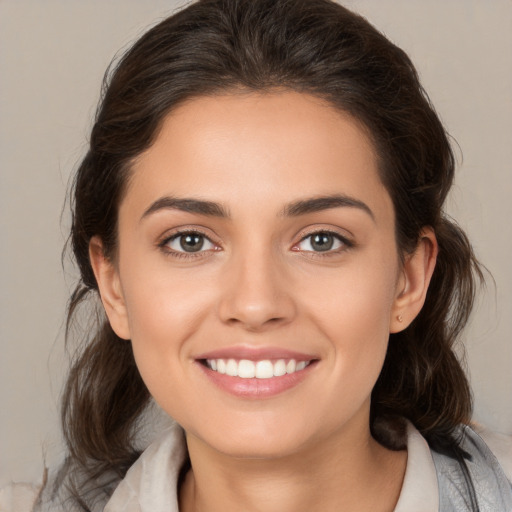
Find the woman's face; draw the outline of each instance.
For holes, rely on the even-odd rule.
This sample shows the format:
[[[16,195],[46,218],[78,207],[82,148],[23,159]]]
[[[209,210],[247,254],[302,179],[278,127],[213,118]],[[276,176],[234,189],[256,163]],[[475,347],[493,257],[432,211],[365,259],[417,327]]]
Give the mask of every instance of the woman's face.
[[[120,336],[131,339],[138,368],[151,394],[165,411],[183,425],[189,437],[223,453],[246,457],[271,457],[294,453],[325,441],[368,431],[370,394],[383,364],[390,331],[397,329],[398,301],[405,286],[395,242],[394,213],[391,199],[378,176],[374,148],[357,122],[310,96],[291,92],[268,94],[236,94],[195,99],[184,104],[167,116],[153,145],[137,159],[119,213],[119,251],[116,265],[109,270],[110,284],[101,290],[113,327]]]

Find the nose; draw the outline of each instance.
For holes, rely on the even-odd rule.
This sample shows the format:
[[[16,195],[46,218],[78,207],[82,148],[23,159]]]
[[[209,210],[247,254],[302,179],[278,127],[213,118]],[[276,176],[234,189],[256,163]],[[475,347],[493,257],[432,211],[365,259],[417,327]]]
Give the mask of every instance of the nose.
[[[219,315],[221,320],[226,323],[239,326],[249,331],[256,332],[266,330],[275,326],[284,325],[292,321],[296,313],[296,308],[291,291],[291,283],[286,270],[281,262],[270,254],[262,251],[252,252],[250,254],[233,256],[232,261],[227,265],[221,286],[222,294],[219,306]]]

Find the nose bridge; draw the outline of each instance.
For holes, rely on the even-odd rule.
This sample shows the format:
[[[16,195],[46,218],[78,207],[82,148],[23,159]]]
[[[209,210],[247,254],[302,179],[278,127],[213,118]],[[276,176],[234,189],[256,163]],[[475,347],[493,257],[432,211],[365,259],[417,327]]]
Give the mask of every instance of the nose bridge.
[[[250,243],[245,244],[234,249],[224,276],[225,280],[220,307],[220,316],[223,321],[242,325],[246,328],[252,330],[258,330],[272,324],[285,323],[293,317],[295,310],[292,298],[286,285],[285,271],[283,261],[269,243],[263,244],[259,243],[253,238]]]

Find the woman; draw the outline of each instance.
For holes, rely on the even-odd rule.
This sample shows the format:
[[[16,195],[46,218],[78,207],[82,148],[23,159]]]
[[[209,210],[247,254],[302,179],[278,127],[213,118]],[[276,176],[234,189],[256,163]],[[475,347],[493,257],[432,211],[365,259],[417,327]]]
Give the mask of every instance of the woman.
[[[443,215],[443,204],[453,179],[453,156],[443,128],[421,88],[409,58],[361,18],[327,0],[231,1],[211,0],[195,3],[146,33],[125,56],[110,77],[92,134],[90,148],[78,171],[74,187],[72,245],[82,278],[70,302],[69,323],[86,297],[99,293],[106,313],[72,369],[63,399],[63,424],[70,455],[65,465],[49,480],[36,501],[35,510],[397,510],[509,510],[512,504],[503,445],[490,438],[500,462],[468,424],[472,407],[468,383],[452,348],[468,317],[480,271],[464,233]],[[151,398],[178,423],[141,454],[133,442]]]

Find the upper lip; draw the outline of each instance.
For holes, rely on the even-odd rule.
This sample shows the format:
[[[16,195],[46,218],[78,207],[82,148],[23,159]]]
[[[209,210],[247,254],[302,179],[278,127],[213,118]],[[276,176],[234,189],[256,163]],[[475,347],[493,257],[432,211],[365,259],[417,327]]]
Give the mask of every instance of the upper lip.
[[[197,356],[195,360],[218,359],[230,359],[241,360],[243,359],[255,361],[264,360],[276,360],[283,359],[288,360],[293,359],[297,361],[310,361],[318,358],[313,355],[277,347],[260,347],[238,346],[233,346],[222,348],[203,353]]]

